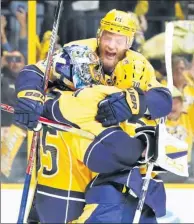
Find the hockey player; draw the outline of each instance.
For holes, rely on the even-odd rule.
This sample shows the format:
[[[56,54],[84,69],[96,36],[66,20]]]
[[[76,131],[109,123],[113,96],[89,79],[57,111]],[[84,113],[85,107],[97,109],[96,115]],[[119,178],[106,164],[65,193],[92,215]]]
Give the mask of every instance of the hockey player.
[[[106,126],[116,125],[120,122],[129,119],[136,119],[144,113],[148,111],[152,119],[167,115],[171,109],[171,96],[168,90],[158,83],[155,79],[153,69],[147,60],[140,54],[129,49],[132,43],[135,32],[135,25],[132,18],[126,13],[116,10],[112,10],[102,19],[100,28],[96,39],[89,39],[70,43],[62,51],[55,55],[53,72],[50,76],[54,75],[58,85],[60,80],[72,89],[80,88],[90,84],[114,85],[121,89],[135,87],[130,97],[132,98],[132,103],[129,107],[124,94],[116,93],[106,96],[106,99],[99,103],[98,114],[96,119]],[[43,147],[41,159],[41,168],[39,171],[36,202],[40,203],[38,208],[44,222],[58,222],[64,218],[67,221],[74,219],[77,215],[75,207],[77,203],[83,201],[83,197],[84,188],[91,179],[91,171],[84,179],[84,174],[81,171],[85,166],[77,160],[68,164],[78,169],[83,175],[78,177],[74,174],[74,181],[76,188],[72,183],[71,168],[67,182],[65,183],[64,169],[60,169],[62,173],[60,176],[56,167],[62,166],[64,157],[59,159],[60,163],[53,163],[51,157],[56,150]],[[35,65],[26,66],[21,72],[16,84],[18,99],[15,109],[15,122],[26,126],[31,129],[37,125],[38,119],[43,110],[43,94],[42,79],[45,69],[45,62],[41,61]],[[61,143],[56,147],[58,148],[67,142],[67,149],[66,153],[73,152],[78,145],[82,151],[82,140],[79,145],[73,144],[75,136],[69,133],[65,133],[66,139],[59,136],[51,136],[52,132],[48,131],[46,136],[51,142],[46,144],[51,146],[53,141],[61,137]],[[65,216],[56,218],[53,215],[59,208],[66,211]],[[96,54],[101,59],[101,64],[94,63]],[[140,107],[136,109],[136,105],[143,97],[144,107],[140,103]],[[74,191],[79,197],[71,196],[70,191]],[[71,113],[75,111],[68,104],[67,112],[70,108]],[[45,204],[50,205],[51,210],[47,211]],[[51,76],[51,84],[57,84]],[[76,212],[69,217],[68,211]],[[53,165],[55,168],[55,173],[51,172]],[[51,174],[49,177],[45,176],[45,172]],[[74,208],[67,207],[72,206],[75,201]],[[57,177],[58,181],[52,181]],[[63,201],[60,208],[61,198]],[[89,53],[88,48],[92,50]],[[101,123],[98,124],[101,129]],[[77,208],[78,213],[81,211]],[[44,190],[41,189],[43,185]],[[47,151],[51,152],[50,155]]]
[[[73,139],[75,147],[72,153],[77,159],[82,162],[93,171],[101,174],[95,174],[95,177],[87,187],[85,199],[87,203],[83,213],[79,219],[74,222],[79,223],[91,223],[95,222],[104,223],[131,223],[133,219],[137,205],[138,198],[140,195],[142,179],[138,163],[138,160],[142,160],[145,156],[148,160],[149,154],[156,148],[155,133],[153,127],[147,127],[138,131],[138,135],[133,138],[125,132],[131,132],[133,127],[124,123],[120,126],[113,126],[108,128],[102,127],[99,123],[95,121],[95,113],[97,109],[98,102],[106,96],[112,93],[117,93],[129,95],[135,90],[133,88],[123,91],[115,87],[108,87],[99,85],[97,86],[89,87],[78,90],[73,94],[67,91],[63,92],[56,89],[49,94],[44,106],[44,116],[48,117],[53,120],[63,122],[68,122],[92,133],[96,136],[93,141],[76,137]],[[152,179],[149,187],[148,194],[141,218],[141,223],[156,223],[156,217],[165,216],[165,193],[162,181]],[[73,110],[66,110],[64,109],[71,103]],[[128,107],[132,102],[130,97],[127,97]],[[73,113],[74,110],[81,112],[79,113]],[[136,107],[140,107],[140,100]],[[137,139],[140,140],[139,145]],[[81,144],[81,151],[79,147]]]
[[[91,75],[96,84],[113,85],[123,89],[132,87],[137,87],[146,92],[146,97],[147,109],[153,119],[164,116],[170,112],[172,102],[170,93],[166,88],[156,81],[153,68],[147,60],[140,54],[129,49],[133,42],[134,35],[136,31],[136,25],[133,18],[130,17],[127,13],[120,11],[112,10],[101,20],[101,24],[97,34],[97,38],[90,39],[72,42],[66,45],[67,47],[63,49],[60,53],[55,55],[53,72],[51,75],[51,79],[61,79],[70,88],[75,89],[87,85],[91,82]],[[36,90],[42,96],[42,77],[44,73],[46,65],[46,61],[41,61],[34,65],[28,65],[21,71],[18,84],[18,92],[22,90],[24,91],[19,94],[20,102],[27,89]],[[23,123],[32,128],[37,122],[33,123],[33,119],[37,120],[37,116],[41,111],[42,103],[36,104],[36,100],[34,101],[31,99],[34,109],[26,108],[27,114],[35,113],[36,116],[32,116]],[[104,125],[112,125],[117,124],[121,121],[128,119],[128,114],[121,117],[115,117],[114,121],[105,113],[107,123],[97,116],[97,119]],[[96,53],[101,60],[102,70],[99,69],[100,65],[93,66],[88,72],[88,64],[93,64],[96,59]],[[82,46],[86,46],[94,52],[92,53],[83,50]],[[107,107],[107,103],[111,105],[111,100],[106,100],[106,103],[101,104],[101,107]],[[76,82],[76,74],[78,74],[82,81],[81,84]],[[30,83],[30,85],[26,86],[26,82]],[[132,75],[136,71],[136,76]],[[102,115],[100,109],[98,112]],[[80,66],[81,63],[85,65]]]

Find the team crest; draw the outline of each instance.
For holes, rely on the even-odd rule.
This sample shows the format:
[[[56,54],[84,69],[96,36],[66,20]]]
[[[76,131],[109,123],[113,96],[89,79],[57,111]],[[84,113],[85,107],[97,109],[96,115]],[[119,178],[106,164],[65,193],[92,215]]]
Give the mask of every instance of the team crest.
[[[96,53],[94,52],[89,52],[88,56],[92,64],[94,64],[98,63],[99,59]]]
[[[129,64],[129,60],[126,58],[124,59],[123,59],[122,63],[123,61],[123,65]]]

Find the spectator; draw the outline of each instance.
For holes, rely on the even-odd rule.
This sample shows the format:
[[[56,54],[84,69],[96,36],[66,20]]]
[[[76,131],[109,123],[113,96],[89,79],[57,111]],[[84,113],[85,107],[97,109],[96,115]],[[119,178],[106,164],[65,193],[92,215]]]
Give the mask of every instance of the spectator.
[[[20,25],[16,19],[15,21],[15,15],[17,18],[17,12],[23,11],[27,12],[28,10],[28,2],[26,1],[11,1],[9,8],[12,14],[13,14],[13,18],[12,16],[10,22],[11,31],[12,35],[11,34],[10,40],[13,45],[14,48],[18,50],[19,40]],[[41,0],[37,4],[37,33],[39,36],[40,32],[41,26],[43,19],[44,18],[40,17],[44,15],[44,5]]]
[[[1,46],[3,51],[12,51],[12,48],[7,39],[6,31],[7,21],[6,17],[3,15],[1,15]]]
[[[173,82],[176,87],[182,92],[185,87],[187,84],[187,82],[184,76],[184,72],[186,69],[186,65],[188,64],[185,58],[183,57],[175,56],[174,58],[173,56],[172,64],[173,78]]]
[[[177,56],[174,56],[172,62],[173,80],[174,85],[180,90],[183,95],[184,98],[183,107],[184,112],[188,113],[192,129],[193,135],[194,137],[194,115],[193,117],[194,111],[194,89],[192,86],[188,85],[186,78],[185,80],[184,72],[186,71],[186,67],[188,64],[187,60],[185,58]]]
[[[27,17],[26,12],[25,10],[21,8],[19,12],[18,10],[16,13],[16,17],[18,21],[20,26],[20,30],[18,46],[18,51],[20,51],[25,58],[25,63],[27,63]],[[12,43],[11,45],[8,41],[8,39],[6,34],[6,30],[7,20],[5,16],[1,16],[1,36],[2,46],[2,50],[5,51],[11,52],[13,49]]]
[[[12,106],[14,105],[15,101],[15,80],[18,75],[19,71],[23,68],[25,64],[25,60],[23,55],[18,51],[14,51],[10,52],[4,52],[4,54],[2,57],[2,65],[1,63],[2,68],[1,72],[2,72],[1,88],[2,96],[2,103],[8,104]],[[2,119],[2,126],[9,126],[11,121],[6,121],[6,119]]]
[[[189,68],[185,71],[184,75],[186,80],[187,80],[188,84],[192,86],[193,88],[194,86],[194,56],[193,54],[193,58],[191,63],[190,64]]]
[[[185,1],[180,1],[180,6],[178,7],[177,5],[178,10],[177,8],[177,12],[179,10],[180,15],[182,11],[182,15],[183,14],[181,19],[194,20],[194,4],[193,0],[183,0]]]
[[[17,130],[20,128],[12,125],[12,114],[2,111],[1,114],[1,139],[6,140],[2,144],[2,151],[8,144],[12,136],[14,138],[13,133],[13,129],[17,131],[17,138],[14,139],[13,147],[15,148],[19,147],[16,159],[14,160],[12,169],[9,178],[5,178],[4,176],[1,176],[1,182],[23,182],[24,175],[25,171],[27,154],[26,147],[27,149],[27,140],[23,137],[18,137],[22,131],[23,134],[23,130]],[[2,69],[1,80],[1,102],[9,105],[14,106],[16,98],[15,91],[15,81],[17,76],[19,72],[25,65],[25,61],[24,57],[21,52],[17,51],[10,52],[4,52],[1,62]]]
[[[19,32],[20,30],[19,36],[18,49],[24,56],[26,60],[26,64],[27,62],[27,43],[28,45],[27,40],[27,15],[26,11],[22,8],[19,8],[21,9],[16,12],[16,17],[19,23],[20,27]]]
[[[191,125],[189,121],[188,114],[183,112],[183,96],[181,92],[175,87],[174,86],[173,93],[173,104],[171,113],[167,116],[166,124],[167,130],[167,131],[175,137],[181,140],[186,142],[188,145],[188,161],[189,165],[191,163],[191,159],[192,143],[193,142],[192,135]],[[183,182],[187,181],[187,178],[178,176],[170,173],[168,173],[163,176],[163,180],[165,180],[165,182],[177,182],[175,183]],[[177,149],[171,146],[166,149],[167,154],[168,153],[172,153]]]

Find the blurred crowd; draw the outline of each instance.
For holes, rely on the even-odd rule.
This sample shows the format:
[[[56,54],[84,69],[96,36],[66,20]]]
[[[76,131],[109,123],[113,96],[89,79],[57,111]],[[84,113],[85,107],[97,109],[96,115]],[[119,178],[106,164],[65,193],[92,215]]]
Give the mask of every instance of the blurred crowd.
[[[96,36],[96,32],[101,18],[111,9],[115,9],[127,11],[135,15],[139,29],[138,29],[132,49],[141,52],[151,63],[155,70],[158,81],[166,84],[166,71],[164,59],[164,37],[165,23],[169,21],[173,21],[175,25],[175,30],[173,40],[173,49],[172,68],[174,88],[173,95],[173,105],[172,112],[168,115],[166,124],[169,132],[180,139],[188,143],[188,159],[190,178],[181,178],[175,175],[170,174],[165,174],[163,178],[166,182],[174,183],[187,182],[194,183],[194,150],[193,146],[194,138],[194,51],[193,43],[194,39],[194,25],[190,26],[185,26],[185,21],[192,21],[194,16],[194,1],[156,0],[158,1],[121,0],[107,1],[70,1],[66,0],[64,3],[58,35],[58,39],[55,48],[60,49],[64,44],[74,40],[90,38]],[[28,6],[27,1],[22,1],[2,0],[1,23],[1,102],[13,106],[15,101],[15,80],[19,72],[28,62],[28,23]],[[37,16],[36,57],[37,61],[45,58],[49,48],[49,44],[53,22],[57,1],[42,1],[37,0]],[[2,181],[9,182],[22,182],[24,177],[26,162],[26,154],[27,140],[26,136],[21,144],[21,148],[16,156],[10,178]],[[10,133],[9,131],[12,126],[12,115],[3,111],[1,113],[1,141],[9,138]]]

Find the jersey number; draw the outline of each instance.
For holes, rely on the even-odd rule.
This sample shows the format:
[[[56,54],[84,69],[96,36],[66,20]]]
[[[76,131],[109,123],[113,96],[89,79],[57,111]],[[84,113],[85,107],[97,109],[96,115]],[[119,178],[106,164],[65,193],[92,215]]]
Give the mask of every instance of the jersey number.
[[[43,166],[43,171],[42,171],[44,175],[46,175],[50,176],[56,174],[58,170],[57,157],[58,152],[57,147],[56,145],[52,144],[52,145],[48,143],[48,138],[52,139],[53,137],[56,138],[57,136],[57,131],[49,127],[44,126],[43,129],[42,143],[42,147],[43,151],[41,157],[42,155],[42,158],[40,158],[40,164],[42,168]],[[49,168],[43,164],[42,163],[42,162],[43,156],[48,157],[48,155],[51,159],[51,168]]]

